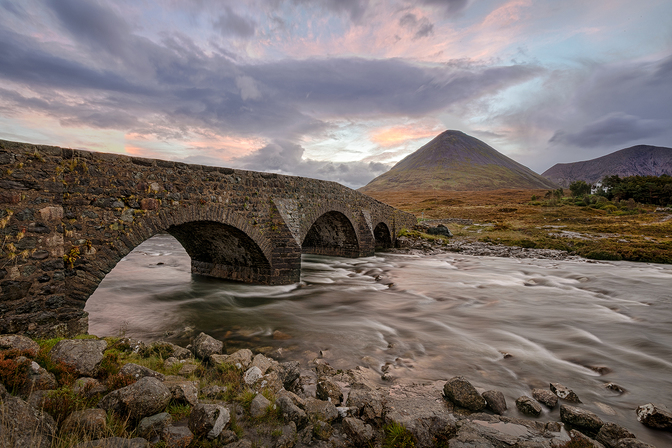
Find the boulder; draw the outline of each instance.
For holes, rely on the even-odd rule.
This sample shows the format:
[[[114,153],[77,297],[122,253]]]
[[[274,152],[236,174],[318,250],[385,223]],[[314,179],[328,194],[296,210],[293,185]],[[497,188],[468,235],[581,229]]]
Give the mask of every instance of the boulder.
[[[105,411],[101,409],[87,409],[73,412],[62,422],[61,431],[67,431],[83,433],[90,437],[95,438],[103,436],[107,430],[107,416]]]
[[[165,443],[166,447],[173,448],[186,448],[190,445],[194,438],[194,436],[188,427],[181,426],[167,426],[162,432],[160,436],[161,441]]]
[[[127,415],[133,420],[137,420],[147,416],[153,415],[163,411],[168,404],[172,396],[170,391],[167,386],[157,379],[152,377],[143,377],[135,383],[120,389],[114,391],[105,396],[98,404],[99,407],[106,410],[111,410],[120,415]]]
[[[177,376],[167,376],[163,385],[167,386],[170,391],[174,401],[187,404],[194,406],[198,403],[198,389],[195,382],[186,380],[184,378]]]
[[[259,418],[264,416],[267,412],[268,408],[272,403],[261,394],[257,394],[251,403],[250,408],[250,413],[253,418]]]
[[[282,432],[274,444],[274,448],[292,448],[295,444],[297,436],[297,429],[296,424],[291,420],[288,425],[284,425],[281,429]]]
[[[103,352],[107,346],[107,342],[103,340],[86,339],[76,340],[70,340],[66,339],[60,341],[53,347],[49,353],[52,362],[56,363],[61,362],[74,368],[79,376],[85,376],[94,377],[97,375],[99,366],[103,358]]]
[[[323,377],[318,380],[316,390],[316,397],[321,400],[330,401],[335,405],[340,405],[343,400],[343,394],[339,386],[331,379],[327,377]]]
[[[532,389],[532,395],[534,399],[552,409],[557,405],[558,401],[558,396],[550,391],[543,389]]]
[[[452,237],[453,235],[449,229],[444,225],[440,224],[435,227],[428,227],[425,232],[431,235],[439,235],[448,237]]]
[[[27,363],[30,365],[26,381],[21,391],[21,395],[26,397],[35,391],[44,390],[52,390],[58,388],[58,384],[54,374],[49,372],[34,361],[28,359],[20,355],[16,360],[18,364]]]
[[[276,404],[280,409],[285,419],[296,423],[298,427],[302,427],[308,422],[308,418],[306,412],[298,407],[288,396],[282,395],[276,399]]]
[[[0,445],[4,448],[22,448],[26,447],[35,448],[49,448],[56,433],[57,426],[54,420],[50,415],[35,408],[20,398],[7,395],[0,404],[0,414],[2,417],[2,425],[0,428]]]
[[[170,342],[164,341],[156,341],[149,346],[146,350],[152,352],[160,354],[164,358],[173,357],[179,360],[184,360],[191,359],[195,356],[191,351],[185,348],[179,346]]]
[[[365,421],[374,421],[374,420],[383,418],[384,404],[382,397],[378,392],[370,390],[366,388],[354,388],[350,390],[347,401],[347,406],[356,410],[356,416],[360,417]]]
[[[319,440],[325,441],[329,440],[332,436],[334,431],[332,426],[329,423],[319,420],[314,422],[312,430],[312,435]]]
[[[589,411],[579,408],[567,405],[560,405],[560,416],[563,423],[597,432],[604,424],[602,420],[595,414]]]
[[[292,390],[295,381],[299,379],[300,375],[300,365],[298,361],[290,361],[279,364],[281,378],[284,387],[288,390]]]
[[[212,365],[225,364],[232,365],[242,370],[247,368],[251,365],[253,353],[248,349],[242,349],[237,351],[230,355],[214,354],[210,356],[209,360]]]
[[[182,365],[183,363],[184,362],[175,357],[171,356],[164,360],[164,361],[163,365],[164,369],[168,370],[173,368],[178,365]]]
[[[486,401],[476,390],[467,379],[461,376],[457,376],[446,382],[443,389],[445,397],[456,405],[463,407],[475,412],[483,410],[486,405]]]
[[[274,361],[261,354],[257,354],[253,359],[249,367],[255,367],[255,366],[259,368],[262,374],[265,374],[272,365],[273,365]]]
[[[198,357],[202,359],[207,360],[211,355],[216,354],[221,354],[223,347],[223,342],[215,339],[212,337],[202,332],[194,339],[192,346],[192,352]]]
[[[245,384],[252,385],[259,381],[264,377],[259,367],[255,366],[250,368],[244,373],[243,378]]]
[[[186,377],[188,377],[192,375],[198,370],[199,366],[191,363],[185,363],[178,372],[178,375]]]
[[[638,407],[636,411],[638,421],[647,426],[652,428],[672,431],[672,413],[663,405],[651,403],[646,404]]]
[[[526,396],[520,396],[516,401],[516,406],[520,412],[527,415],[535,417],[539,417],[541,415],[542,411],[541,405],[538,402],[531,398]]]
[[[150,446],[148,441],[143,438],[137,438],[129,439],[118,437],[111,437],[87,442],[77,445],[73,448],[149,448]]]
[[[577,394],[572,390],[558,383],[550,383],[550,390],[556,395],[560,398],[567,401],[575,403],[581,403],[581,402]]]
[[[106,385],[102,383],[98,380],[94,378],[86,377],[82,377],[77,379],[73,385],[73,392],[86,397],[90,397],[100,393],[105,393],[108,389]]]
[[[343,419],[342,426],[343,430],[351,439],[355,446],[368,446],[373,443],[375,436],[375,432],[371,426],[356,418],[350,417]]]
[[[164,429],[168,427],[172,422],[172,416],[168,413],[164,412],[143,418],[139,423],[137,428],[137,432],[139,436],[149,440],[157,436],[160,436]]]
[[[600,429],[597,435],[596,439],[603,444],[608,448],[615,448],[618,443],[619,439],[630,438],[635,438],[635,435],[629,431],[625,428],[619,425],[614,423],[608,422],[603,425]]]
[[[228,424],[230,420],[230,413],[228,409],[222,406],[215,404],[197,404],[193,409],[189,417],[188,426],[196,437],[206,436],[210,440],[218,437]]]
[[[572,429],[569,433],[572,442],[577,445],[581,447],[592,448],[605,448],[603,444],[595,440],[576,430]]]
[[[40,348],[39,344],[38,344],[31,339],[25,336],[9,334],[10,335],[0,335],[0,350],[11,350],[26,351],[33,352],[33,356],[39,352]]]
[[[321,421],[330,422],[334,420],[338,417],[338,412],[333,402],[320,400],[310,397],[306,399],[305,411],[311,421]]]
[[[485,391],[482,395],[486,402],[487,408],[491,410],[494,414],[502,415],[507,409],[506,401],[504,396],[502,392],[493,390],[488,390],[490,391]]]
[[[165,377],[164,375],[149,368],[132,363],[127,363],[120,369],[120,373],[124,375],[130,376],[136,379],[136,380],[143,377],[151,377],[159,379],[160,381],[164,381]]]
[[[227,388],[222,386],[212,385],[211,386],[207,386],[201,389],[200,393],[206,398],[211,399],[215,399],[219,398],[227,392]]]

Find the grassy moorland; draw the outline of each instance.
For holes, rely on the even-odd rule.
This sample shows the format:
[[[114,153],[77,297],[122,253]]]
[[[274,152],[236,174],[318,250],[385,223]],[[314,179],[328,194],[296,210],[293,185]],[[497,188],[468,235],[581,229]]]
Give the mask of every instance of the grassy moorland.
[[[430,191],[382,192],[368,193],[379,200],[414,214],[420,219],[460,218],[473,220],[474,225],[447,224],[456,238],[468,241],[479,241],[534,248],[560,249],[592,259],[621,260],[666,263],[672,263],[672,209],[655,212],[659,206],[640,204],[633,201],[612,201],[596,196],[588,196],[581,200],[570,197],[567,189],[561,197],[550,194],[548,190]]]

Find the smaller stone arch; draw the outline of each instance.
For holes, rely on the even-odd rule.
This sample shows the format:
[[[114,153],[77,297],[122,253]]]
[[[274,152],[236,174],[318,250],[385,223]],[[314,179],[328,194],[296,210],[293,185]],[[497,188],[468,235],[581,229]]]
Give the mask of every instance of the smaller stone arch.
[[[393,247],[392,235],[388,226],[386,223],[381,221],[376,226],[374,229],[375,246],[376,250],[386,249]]]
[[[360,253],[360,246],[355,229],[350,219],[342,212],[333,210],[322,214],[313,222],[302,242],[302,252],[305,253],[349,257],[358,257]]]

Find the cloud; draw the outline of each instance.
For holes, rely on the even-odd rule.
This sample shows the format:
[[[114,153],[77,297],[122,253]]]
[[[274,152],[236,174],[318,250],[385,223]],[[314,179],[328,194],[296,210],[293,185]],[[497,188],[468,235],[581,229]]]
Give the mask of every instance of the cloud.
[[[337,163],[326,161],[318,161],[303,157],[304,149],[301,145],[288,141],[276,140],[246,156],[234,159],[229,163],[234,167],[253,170],[295,175],[339,182],[352,188],[358,188],[366,184],[374,178],[390,169],[391,165],[374,162],[355,162]]]
[[[420,0],[420,4],[421,3],[425,5],[436,6],[443,8],[448,14],[453,15],[458,13],[466,9],[470,2],[470,0]]]
[[[415,32],[413,39],[416,40],[425,37],[427,37],[433,34],[434,25],[425,17],[418,19],[416,15],[412,13],[406,13],[401,17],[399,21],[399,25],[408,29]]]
[[[261,98],[261,94],[254,79],[248,76],[240,76],[236,78],[236,85],[240,90],[241,98],[245,101],[249,99],[253,99],[253,100]]]
[[[661,120],[644,119],[621,112],[614,112],[598,119],[580,129],[576,132],[557,131],[548,142],[555,143],[564,143],[583,148],[624,145],[629,142],[654,137],[661,133],[668,128],[669,122]]]
[[[222,36],[234,36],[244,38],[249,38],[254,36],[257,24],[253,19],[247,18],[237,14],[232,10],[230,6],[225,6],[224,11],[217,20],[213,22],[213,27],[221,32]]]

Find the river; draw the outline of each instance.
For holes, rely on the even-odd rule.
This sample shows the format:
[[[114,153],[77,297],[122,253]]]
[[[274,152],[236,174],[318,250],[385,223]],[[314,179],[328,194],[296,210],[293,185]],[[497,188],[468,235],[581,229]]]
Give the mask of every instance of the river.
[[[354,259],[303,255],[301,283],[287,286],[260,286],[235,283],[190,275],[190,259],[176,240],[168,235],[158,235],[144,242],[118,263],[87,302],[91,333],[101,336],[124,334],[149,341],[171,334],[178,339],[185,327],[225,340],[229,348],[241,346],[282,348],[283,360],[300,360],[302,365],[321,354],[337,370],[364,364],[382,373],[382,366],[400,383],[445,380],[463,374],[480,390],[497,389],[505,394],[509,407],[508,416],[519,416],[513,401],[537,387],[547,389],[550,382],[558,382],[574,390],[584,402],[581,406],[598,414],[603,420],[619,423],[658,448],[672,446],[672,434],[648,429],[636,421],[635,407],[652,401],[672,407],[672,265],[619,262],[590,262],[480,257],[452,254],[426,256],[380,253],[373,257]],[[544,420],[560,420],[557,408],[542,415]],[[611,381],[626,390],[621,394],[604,387]],[[278,340],[276,330],[292,338]]]

